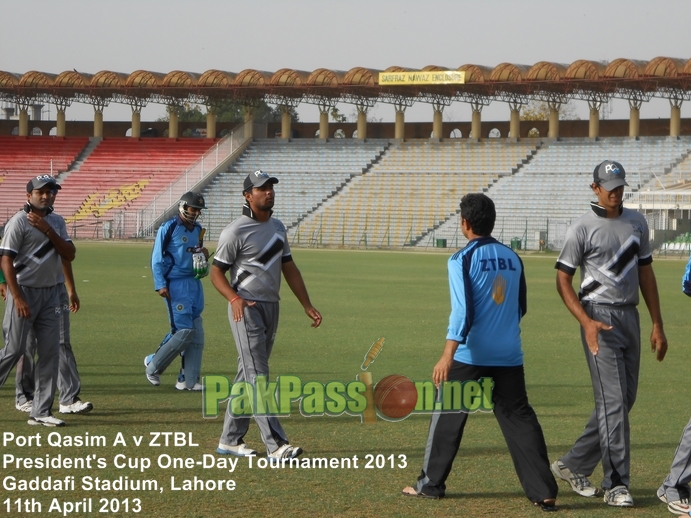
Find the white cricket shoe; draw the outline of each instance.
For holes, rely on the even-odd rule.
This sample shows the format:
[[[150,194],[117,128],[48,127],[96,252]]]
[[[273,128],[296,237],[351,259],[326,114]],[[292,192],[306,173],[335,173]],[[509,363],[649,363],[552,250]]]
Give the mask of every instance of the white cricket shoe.
[[[598,493],[598,489],[592,485],[588,478],[585,475],[574,473],[559,460],[557,460],[551,464],[551,470],[557,478],[568,482],[573,490],[580,495],[586,497],[595,497]]]
[[[200,383],[195,383],[195,385],[191,388],[186,385],[184,381],[183,382],[177,381],[179,382],[176,382],[175,388],[180,391],[202,391],[203,387]]]
[[[257,455],[257,451],[253,450],[243,443],[236,445],[227,445],[223,443],[219,443],[216,453],[224,455],[234,455],[240,457],[254,456]]]
[[[667,502],[667,507],[670,512],[677,515],[687,515],[691,514],[691,507],[689,503],[688,499],[682,499],[680,500]]]
[[[33,426],[40,425],[48,427],[60,427],[65,426],[65,422],[50,415],[49,416],[39,417],[29,417],[28,424]]]
[[[156,386],[160,385],[160,374],[149,374],[145,372],[147,380],[151,385]],[[154,356],[154,354],[150,354],[144,358],[144,364],[147,368]]]
[[[284,444],[277,449],[273,452],[267,454],[267,457],[271,459],[292,459],[298,457],[302,453],[302,449],[299,447],[294,447],[289,444]]]
[[[155,386],[159,386],[160,384],[160,376],[156,374],[150,374],[146,373],[146,376],[147,380],[151,385]]]
[[[626,486],[620,485],[613,488],[604,490],[604,502],[611,506],[624,507],[633,507],[634,503],[632,498]]]
[[[16,403],[15,408],[20,411],[29,413],[32,409],[33,403],[33,401],[26,401],[22,404]]]
[[[82,414],[90,412],[93,408],[93,404],[90,402],[83,402],[78,397],[74,399],[73,403],[68,405],[64,405],[60,404],[59,408],[59,412],[63,414]]]
[[[663,503],[667,504],[669,511],[674,514],[679,515],[686,515],[691,513],[691,507],[687,498],[683,498],[679,500],[673,501],[668,501],[663,487],[660,487],[657,492],[657,496]]]

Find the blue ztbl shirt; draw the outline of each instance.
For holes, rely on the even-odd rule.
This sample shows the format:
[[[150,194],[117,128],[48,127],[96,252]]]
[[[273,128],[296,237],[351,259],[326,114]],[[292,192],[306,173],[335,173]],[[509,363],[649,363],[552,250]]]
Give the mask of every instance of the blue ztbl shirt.
[[[449,323],[447,339],[461,343],[454,356],[454,360],[467,364],[485,366],[521,366],[523,361],[519,323],[527,308],[526,285],[522,261],[512,250],[491,237],[482,237],[470,241],[467,246],[453,255],[448,262],[448,268],[452,310]]]

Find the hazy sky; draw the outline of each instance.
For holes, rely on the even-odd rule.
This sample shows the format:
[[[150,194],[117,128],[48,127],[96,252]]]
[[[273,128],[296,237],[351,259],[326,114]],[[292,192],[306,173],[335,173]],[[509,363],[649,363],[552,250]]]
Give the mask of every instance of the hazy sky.
[[[358,66],[380,69],[393,65],[417,68],[432,64],[452,68],[468,63],[495,66],[502,62],[531,65],[543,60],[569,64],[578,59],[611,60],[618,58],[649,60],[659,55],[691,59],[691,0],[426,0],[422,1],[404,0],[245,0],[2,0],[0,12],[0,70],[22,73],[32,70],[55,73],[73,69],[94,74],[102,69],[128,73],[141,69],[165,73],[177,69],[200,73],[213,68],[234,72],[250,68],[272,72],[284,67],[310,71],[321,67],[343,71]],[[659,100],[643,105],[640,117],[669,117],[668,101]],[[483,120],[509,119],[508,105],[497,101],[483,110]],[[470,120],[470,108],[457,102],[445,111],[445,120]],[[406,120],[432,120],[432,107],[417,104],[406,113]],[[92,107],[74,104],[67,112],[67,120],[92,119]],[[129,119],[130,108],[111,104],[104,113],[105,120]],[[628,107],[625,100],[613,100],[611,118],[628,118]],[[388,105],[377,105],[372,116],[393,121],[394,108]],[[160,105],[150,105],[143,111],[142,120],[150,120],[164,113]],[[312,106],[300,107],[301,120],[318,120],[318,109]],[[682,116],[691,117],[691,102],[682,107]],[[587,108],[578,106],[581,118],[587,118]],[[341,109],[348,115],[353,108],[345,106]]]

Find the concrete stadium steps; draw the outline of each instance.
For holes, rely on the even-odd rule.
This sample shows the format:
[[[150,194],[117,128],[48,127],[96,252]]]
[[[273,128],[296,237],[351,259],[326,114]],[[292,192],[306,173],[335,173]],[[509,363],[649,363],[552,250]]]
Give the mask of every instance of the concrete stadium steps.
[[[623,165],[627,173],[628,182],[633,189],[646,184],[656,175],[665,175],[689,151],[690,143],[688,138],[679,139],[666,137],[644,137],[637,139],[618,137],[595,139],[568,139],[547,144],[541,149],[538,157],[525,167],[524,173],[554,173],[552,174],[592,171],[595,165],[605,160],[616,160]]]
[[[505,243],[516,237],[527,239],[527,246],[533,250],[539,247],[539,238],[535,231],[525,233],[527,228],[548,231],[549,219],[567,222],[574,220],[584,213],[595,198],[589,186],[592,182],[592,172],[596,164],[608,159],[619,161],[625,168],[630,191],[649,184],[656,174],[663,178],[674,173],[666,173],[687,156],[691,147],[691,138],[676,139],[661,137],[643,137],[638,140],[629,138],[573,139],[546,143],[529,163],[512,176],[503,178],[486,192],[495,202],[497,209],[497,225],[495,235],[503,231]],[[455,216],[434,231],[434,239],[446,239],[449,246],[457,241],[463,246],[466,241],[458,234],[459,216]],[[547,244],[554,249],[560,249],[559,235],[550,230]],[[420,246],[430,246],[430,236],[420,240]]]
[[[291,230],[293,243],[338,246],[407,246],[417,243],[420,239],[456,213],[460,199],[465,193],[485,191],[496,182],[530,160],[535,151],[535,143],[509,143],[496,141],[480,142],[433,142],[424,141],[399,143],[391,146],[383,157],[364,175],[355,179],[332,199]]]
[[[686,143],[686,152],[682,154],[678,162],[673,165],[668,173],[663,175],[657,175],[648,182],[642,186],[641,190],[658,190],[681,189],[688,189],[691,185],[691,138],[687,137],[682,137],[681,141]]]
[[[286,172],[295,172],[300,173],[309,172],[318,173],[322,171],[337,172],[346,172],[350,174],[359,174],[381,155],[388,144],[388,140],[370,140],[363,142],[355,140],[335,139],[324,141],[308,139],[288,141],[286,142],[279,139],[257,139],[234,164],[236,170],[249,173],[259,169],[273,175],[277,175]]]
[[[353,179],[339,194],[309,216],[291,231],[291,242],[307,245],[350,246],[406,246],[454,214],[458,206],[458,200],[467,192],[481,191],[497,179],[497,175],[489,173],[466,174],[455,172],[381,173],[372,172]]]
[[[377,173],[392,172],[484,172],[502,174],[510,174],[519,164],[528,162],[530,156],[535,153],[536,147],[532,142],[510,143],[492,140],[480,142],[455,141],[450,140],[441,142],[415,141],[405,142],[392,146],[376,167]]]
[[[224,227],[241,213],[241,208],[244,201],[242,194],[244,178],[258,168],[280,180],[276,190],[276,204],[274,215],[288,227],[293,226],[345,186],[350,181],[372,165],[384,152],[389,141],[379,141],[360,143],[353,141],[301,141],[281,142],[271,139],[255,141],[226,172],[218,175],[204,191],[208,208],[204,215],[204,223],[210,239],[216,239]]]
[[[1,136],[0,141],[0,176],[2,180],[0,184],[0,205],[4,210],[0,216],[0,220],[4,221],[8,215],[4,213],[11,208],[11,215],[22,206],[26,198],[26,184],[34,176],[51,173],[51,161],[53,175],[57,176],[61,172],[66,171],[84,148],[88,145],[89,141],[88,137],[45,137],[41,136],[21,137],[11,137]]]

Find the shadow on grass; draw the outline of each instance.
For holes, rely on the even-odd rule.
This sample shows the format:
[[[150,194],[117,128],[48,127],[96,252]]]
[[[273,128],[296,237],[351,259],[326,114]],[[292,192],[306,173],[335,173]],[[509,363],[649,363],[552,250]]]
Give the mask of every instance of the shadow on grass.
[[[557,504],[560,509],[567,510],[590,510],[605,509],[609,507],[603,500],[602,494],[592,498],[586,498],[580,497],[571,492],[560,487],[560,493]],[[657,488],[633,488],[631,492],[634,499],[634,509],[653,509],[658,508],[667,512],[666,506],[655,496]],[[476,494],[477,497],[484,496],[482,497],[493,496],[490,494]]]
[[[579,497],[574,494],[568,494],[565,498],[562,491],[557,499],[557,506],[559,510],[570,511],[590,511],[592,512],[604,510],[608,508],[601,495],[593,498],[587,498]],[[452,500],[486,500],[511,499],[524,497],[523,493],[509,492],[505,491],[501,492],[488,492],[467,493],[447,492],[444,498],[437,501]],[[659,508],[666,511],[666,507],[655,495],[656,489],[645,488],[634,491],[634,509],[652,509]],[[654,496],[637,496],[637,494],[648,494]],[[433,499],[422,499],[418,499],[435,502]],[[414,500],[416,500],[412,497],[405,497]]]

